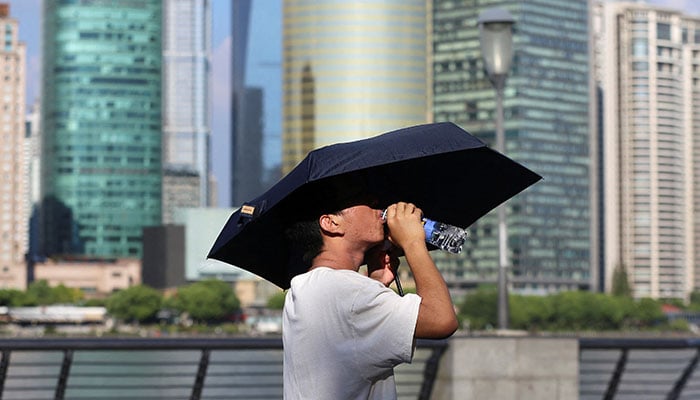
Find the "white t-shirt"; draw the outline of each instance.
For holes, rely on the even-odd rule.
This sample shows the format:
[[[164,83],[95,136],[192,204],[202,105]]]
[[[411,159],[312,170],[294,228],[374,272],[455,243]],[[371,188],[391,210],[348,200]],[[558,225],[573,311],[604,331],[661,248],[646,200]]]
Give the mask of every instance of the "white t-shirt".
[[[393,367],[401,363],[410,362],[413,356],[414,342],[413,337],[421,298],[413,293],[402,297],[379,282],[353,271],[319,267],[293,278],[285,302],[283,317],[284,366],[284,396],[285,400],[370,399],[396,399]]]

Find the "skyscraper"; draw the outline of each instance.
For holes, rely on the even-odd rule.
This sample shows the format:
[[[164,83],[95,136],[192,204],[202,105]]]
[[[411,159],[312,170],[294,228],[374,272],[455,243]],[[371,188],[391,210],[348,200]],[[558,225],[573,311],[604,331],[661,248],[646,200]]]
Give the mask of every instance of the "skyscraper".
[[[698,284],[697,262],[700,258],[700,213],[700,118],[700,18],[683,15],[678,11],[636,3],[604,3],[596,7],[596,72],[604,112],[601,121],[603,176],[603,202],[605,209],[605,226],[604,233],[606,286],[610,286],[615,268],[626,268],[635,297],[672,298],[685,298]]]
[[[433,4],[433,112],[436,121],[453,121],[491,145],[495,145],[495,91],[484,69],[479,42],[478,15],[488,7],[506,8],[514,16],[513,63],[505,87],[505,154],[544,176],[543,180],[507,202],[507,256],[511,285],[520,292],[543,292],[565,289],[591,288],[595,283],[595,241],[593,235],[592,170],[591,146],[594,142],[592,121],[589,40],[589,2],[585,0],[560,1],[556,0],[463,2],[435,0]],[[459,257],[441,257],[440,264],[447,280],[457,287],[495,281],[498,264],[498,227],[495,213],[491,213],[470,227],[470,239]],[[478,196],[479,188],[474,188],[474,195]]]
[[[4,40],[0,44],[0,123],[0,279],[0,288],[26,288],[27,282],[25,256],[28,246],[29,193],[27,168],[28,160],[25,142],[25,73],[26,63],[24,43],[19,41],[19,22],[11,17],[9,5],[5,3],[0,3],[0,25],[4,34]]]
[[[386,0],[366,2],[348,2],[309,0],[284,0],[283,20],[284,50],[284,110],[282,142],[283,154],[283,172],[288,172],[312,149],[329,144],[359,139],[403,127],[428,122],[428,97],[427,3],[423,0]]]
[[[209,0],[163,0],[163,165],[164,169],[163,194],[163,223],[172,222],[173,211],[178,207],[200,207],[208,205],[210,164],[209,156],[210,130],[210,106],[209,91],[211,44],[211,12]]]
[[[248,51],[251,47],[250,33],[251,13],[254,1],[248,0],[233,0],[232,5],[232,65],[231,74],[232,90],[231,107],[232,111],[231,126],[232,133],[231,140],[232,155],[231,162],[231,198],[233,206],[239,206],[263,192],[263,151],[262,147],[264,131],[263,99],[265,94],[262,88],[249,86],[246,82],[246,67],[248,63]]]
[[[43,250],[48,255],[61,254],[86,255],[98,257],[140,257],[143,226],[159,225],[161,221],[161,59],[161,0],[134,1],[118,0],[103,2],[81,0],[69,2],[45,1],[44,8],[42,114],[43,145],[42,182],[42,212]]]

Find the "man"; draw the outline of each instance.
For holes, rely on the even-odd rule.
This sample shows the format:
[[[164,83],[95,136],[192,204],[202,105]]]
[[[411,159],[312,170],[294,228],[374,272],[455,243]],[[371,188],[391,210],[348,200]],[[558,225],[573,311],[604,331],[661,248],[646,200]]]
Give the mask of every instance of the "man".
[[[387,237],[395,249],[385,250],[385,223],[381,211],[361,202],[336,212],[323,214],[316,219],[298,224],[289,231],[289,239],[304,255],[304,259],[309,265],[309,271],[293,278],[286,297],[283,318],[284,364],[284,399],[396,399],[393,366],[412,360],[415,338],[446,338],[457,330],[457,321],[447,287],[428,252],[421,220],[422,211],[413,204],[401,202],[388,207],[386,215]],[[415,279],[417,294],[408,294],[402,297],[387,287],[396,272],[398,250],[404,254]],[[368,265],[368,277],[357,272],[366,261]]]

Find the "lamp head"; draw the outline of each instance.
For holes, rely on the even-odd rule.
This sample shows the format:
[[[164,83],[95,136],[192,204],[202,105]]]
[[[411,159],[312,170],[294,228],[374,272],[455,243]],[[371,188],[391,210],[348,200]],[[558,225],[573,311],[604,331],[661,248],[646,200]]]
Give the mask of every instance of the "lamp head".
[[[516,22],[507,10],[496,8],[492,8],[484,11],[479,15],[478,23],[480,34],[480,42],[482,54],[488,74],[492,77],[499,76],[505,76],[508,72],[510,68],[512,60],[512,25]]]

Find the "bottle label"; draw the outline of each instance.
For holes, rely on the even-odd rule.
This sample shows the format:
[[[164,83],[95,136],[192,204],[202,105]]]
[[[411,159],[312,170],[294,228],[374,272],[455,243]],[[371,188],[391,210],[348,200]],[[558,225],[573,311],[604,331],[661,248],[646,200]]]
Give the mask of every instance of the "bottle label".
[[[425,234],[426,236],[426,240],[430,240],[432,237],[435,225],[436,222],[432,220],[428,219],[423,219],[424,225],[423,224]]]

